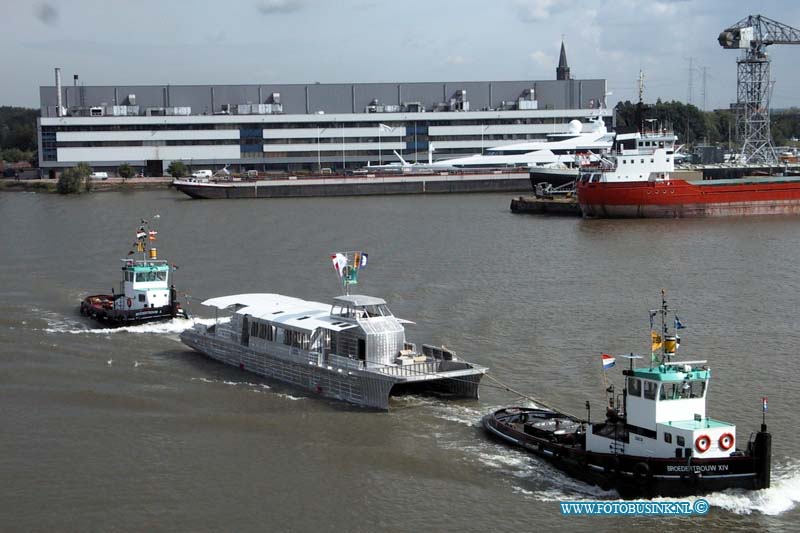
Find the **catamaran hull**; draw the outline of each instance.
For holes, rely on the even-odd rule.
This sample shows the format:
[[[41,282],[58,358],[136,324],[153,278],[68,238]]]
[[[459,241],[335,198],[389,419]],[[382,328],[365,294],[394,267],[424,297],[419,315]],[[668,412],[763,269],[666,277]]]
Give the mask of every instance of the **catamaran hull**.
[[[763,431],[757,433],[753,454],[714,459],[655,458],[586,452],[581,446],[571,446],[555,443],[520,431],[498,419],[496,415],[506,413],[506,408],[483,417],[483,427],[491,435],[513,445],[520,447],[548,461],[555,467],[573,477],[587,483],[597,485],[606,490],[615,489],[624,499],[649,498],[658,496],[679,497],[704,494],[734,488],[756,490],[770,487],[771,435]],[[523,412],[527,408],[511,408]]]
[[[693,182],[682,180],[671,180],[659,182],[607,183],[579,183],[578,188],[578,199],[583,215],[589,218],[673,218],[791,214],[800,214],[800,179],[794,178],[777,179],[743,179],[737,183],[732,180]]]
[[[355,369],[339,368],[317,363],[309,359],[298,362],[294,356],[284,357],[253,350],[245,346],[233,345],[212,335],[203,334],[194,329],[187,329],[180,336],[183,343],[210,358],[255,374],[289,384],[298,388],[324,397],[342,401],[377,410],[388,410],[390,395],[408,392],[440,394],[450,396],[477,399],[479,382],[483,375],[482,371],[468,372],[469,365],[462,362],[445,362],[454,367],[464,365],[463,375],[433,379],[405,380],[397,376],[376,374]]]

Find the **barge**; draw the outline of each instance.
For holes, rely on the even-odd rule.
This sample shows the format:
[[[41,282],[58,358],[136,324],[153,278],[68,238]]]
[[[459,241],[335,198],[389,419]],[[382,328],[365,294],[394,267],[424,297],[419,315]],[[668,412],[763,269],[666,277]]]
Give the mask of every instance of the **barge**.
[[[396,174],[379,172],[348,176],[317,175],[308,177],[294,176],[261,180],[214,180],[190,178],[173,180],[173,187],[194,199],[231,199],[299,197],[346,196],[411,194],[472,193],[501,192],[520,192],[529,189],[528,169],[508,169],[510,170],[480,171],[402,172]]]

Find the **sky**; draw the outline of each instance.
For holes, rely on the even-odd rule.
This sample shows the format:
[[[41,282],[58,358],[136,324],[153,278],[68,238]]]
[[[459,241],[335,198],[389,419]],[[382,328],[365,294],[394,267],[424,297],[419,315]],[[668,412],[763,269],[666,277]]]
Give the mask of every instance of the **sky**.
[[[719,32],[750,14],[761,14],[800,29],[800,2],[796,0],[765,0],[757,4],[740,0],[277,0],[47,0],[0,0],[3,35],[0,46],[0,105],[39,107],[39,85],[54,85],[53,67],[61,66],[64,84],[71,84],[74,73],[87,85],[390,82],[554,79],[560,44],[563,37],[573,78],[603,78],[608,80],[609,104],[637,98],[637,76],[641,69],[645,77],[645,100],[690,100],[700,108],[724,108],[736,99],[736,51],[723,49],[716,43]],[[772,60],[773,108],[800,106],[800,46],[774,45],[768,48]]]

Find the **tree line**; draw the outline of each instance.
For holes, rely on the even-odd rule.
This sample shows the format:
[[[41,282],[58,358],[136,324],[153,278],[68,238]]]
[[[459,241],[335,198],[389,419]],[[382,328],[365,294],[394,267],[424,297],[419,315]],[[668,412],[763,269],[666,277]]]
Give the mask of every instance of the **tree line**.
[[[619,102],[615,108],[618,132],[638,130],[647,125],[649,120],[654,119],[654,124],[668,125],[678,137],[678,142],[684,144],[718,144],[735,146],[736,138],[735,114],[730,110],[717,110],[705,112],[693,105],[677,101],[662,102],[659,98],[655,104],[640,105],[629,101]],[[796,139],[800,138],[800,108],[792,108],[771,113],[771,132],[775,146],[797,145]]]
[[[19,107],[0,106],[0,158],[9,162],[31,161],[34,165],[38,164],[38,156],[37,152],[38,146],[36,120],[39,115],[39,110]]]

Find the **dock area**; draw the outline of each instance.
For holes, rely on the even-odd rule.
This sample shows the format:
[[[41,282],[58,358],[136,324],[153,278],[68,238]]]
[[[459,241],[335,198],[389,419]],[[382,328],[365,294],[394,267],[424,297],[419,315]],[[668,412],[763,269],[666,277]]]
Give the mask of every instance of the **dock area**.
[[[543,214],[552,215],[581,216],[581,211],[576,196],[566,197],[542,198],[532,196],[525,197],[521,196],[511,200],[511,211],[515,213],[524,214]]]

